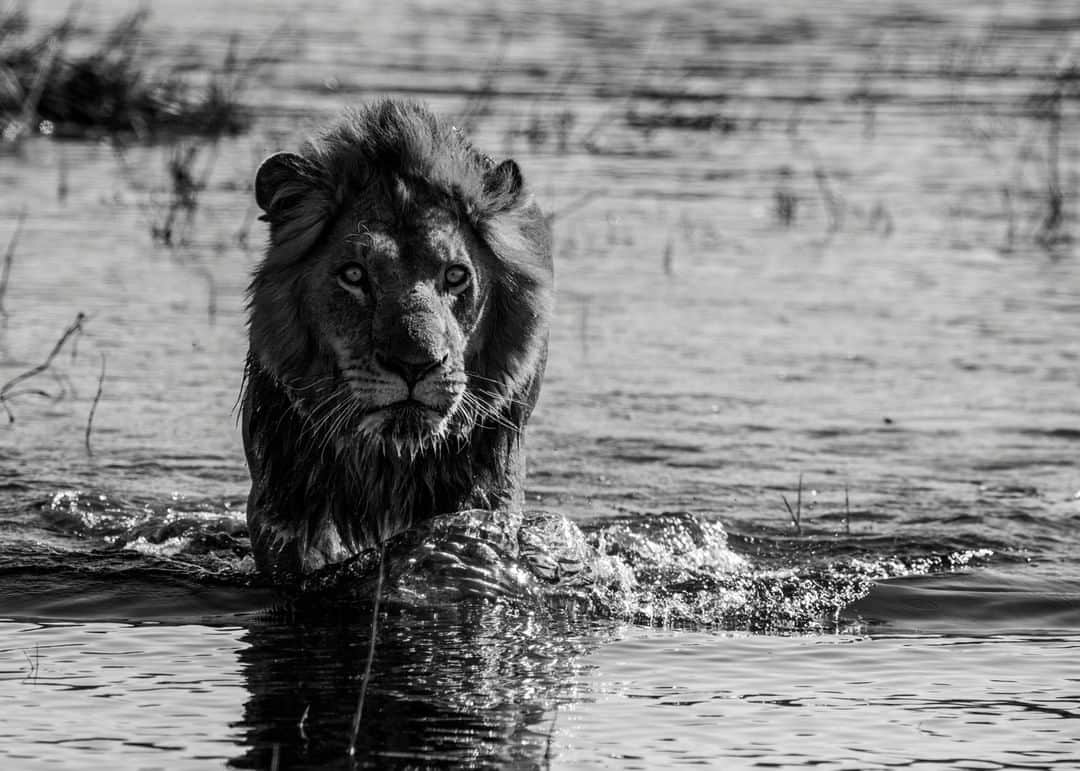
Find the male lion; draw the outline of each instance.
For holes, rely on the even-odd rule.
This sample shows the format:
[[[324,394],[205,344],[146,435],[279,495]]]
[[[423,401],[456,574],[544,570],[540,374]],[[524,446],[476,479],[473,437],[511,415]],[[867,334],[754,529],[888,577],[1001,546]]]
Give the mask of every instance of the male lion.
[[[242,404],[243,439],[252,480],[247,519],[257,566],[279,580],[290,580],[368,548],[426,518],[463,509],[520,507],[523,502],[523,431],[537,399],[545,366],[553,281],[549,228],[512,159],[498,164],[473,149],[462,133],[416,104],[386,100],[349,114],[306,144],[299,154],[277,153],[258,169],[254,193],[271,233],[265,258],[254,271],[249,302],[250,345]]]

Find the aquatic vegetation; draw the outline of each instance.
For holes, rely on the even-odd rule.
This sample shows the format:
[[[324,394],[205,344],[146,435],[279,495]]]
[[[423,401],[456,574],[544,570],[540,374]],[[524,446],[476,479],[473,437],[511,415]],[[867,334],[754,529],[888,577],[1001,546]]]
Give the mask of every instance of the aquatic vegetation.
[[[1065,174],[1063,167],[1063,134],[1065,130],[1065,108],[1067,103],[1080,101],[1080,65],[1070,64],[1055,69],[1048,74],[1045,90],[1032,95],[1029,100],[1034,118],[1045,125],[1046,158],[1045,189],[1042,211],[1033,235],[1035,242],[1045,249],[1051,251],[1072,241],[1074,236],[1068,231],[1068,216],[1066,211]]]
[[[157,208],[150,224],[151,237],[154,242],[167,247],[182,246],[189,242],[200,200],[200,194],[206,189],[206,180],[213,167],[214,153],[201,174],[196,171],[196,162],[203,154],[206,145],[199,143],[182,143],[171,147],[165,162],[169,183],[168,202]]]
[[[106,133],[130,133],[144,139],[162,134],[235,134],[247,128],[252,118],[237,97],[253,63],[240,63],[233,42],[220,68],[205,83],[197,85],[174,71],[157,68],[142,42],[149,13],[145,8],[126,16],[102,37],[99,45],[86,53],[75,53],[67,47],[77,28],[74,10],[57,25],[35,34],[25,12],[18,6],[0,18],[0,130],[5,141],[13,142],[30,133],[75,137]]]
[[[799,535],[802,531],[802,503],[803,481],[803,476],[800,472],[796,495],[796,504],[793,509],[785,495],[781,495],[782,500],[789,515],[793,526]]]
[[[9,286],[10,276],[20,234],[27,215],[27,210],[25,206],[20,212],[11,236],[4,253],[3,262],[0,268],[0,320],[6,325],[8,318],[8,313],[4,305],[4,300]]]

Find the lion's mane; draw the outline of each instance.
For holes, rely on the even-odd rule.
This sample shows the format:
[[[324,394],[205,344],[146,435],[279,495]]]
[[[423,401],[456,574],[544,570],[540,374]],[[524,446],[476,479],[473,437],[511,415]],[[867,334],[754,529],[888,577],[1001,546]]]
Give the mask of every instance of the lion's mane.
[[[550,233],[545,218],[525,188],[518,168],[511,160],[498,164],[474,149],[460,131],[438,119],[420,105],[386,100],[348,114],[256,180],[256,197],[271,231],[265,258],[255,269],[249,292],[249,349],[242,400],[243,439],[252,480],[248,517],[254,554],[259,567],[280,577],[306,572],[366,548],[424,518],[461,509],[521,506],[523,476],[522,433],[538,397],[545,364],[553,285]],[[311,304],[304,301],[306,262],[324,244],[331,226],[347,211],[379,206],[406,222],[419,201],[434,202],[471,228],[480,244],[489,284],[481,319],[470,338],[465,368],[476,399],[483,401],[482,416],[458,432],[406,454],[360,434],[328,436],[312,430],[304,384],[325,382],[335,375],[334,357],[311,320]]]

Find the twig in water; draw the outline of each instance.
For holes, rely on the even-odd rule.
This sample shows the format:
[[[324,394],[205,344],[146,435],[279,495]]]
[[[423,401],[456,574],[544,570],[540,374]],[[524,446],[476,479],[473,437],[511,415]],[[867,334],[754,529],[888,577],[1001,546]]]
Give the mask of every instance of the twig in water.
[[[306,722],[310,712],[310,704],[307,704],[298,723],[298,730],[301,740],[308,741],[308,737],[306,731]]]
[[[851,518],[851,514],[849,498],[849,492],[848,485],[845,483],[845,534],[850,536],[851,532],[850,526]]]
[[[0,404],[4,407],[9,419],[9,423],[13,423],[15,418],[7,402],[13,394],[12,389],[17,385],[47,370],[68,340],[74,335],[83,333],[82,325],[86,319],[86,315],[80,311],[73,322],[64,332],[58,340],[46,358],[44,362],[9,380],[0,389]]]
[[[27,209],[25,206],[20,212],[13,232],[4,255],[3,265],[0,269],[0,318],[5,324],[9,315],[4,305],[4,299],[8,285],[17,243],[21,233],[22,227],[27,215]]]
[[[793,509],[787,499],[783,494],[781,496],[793,523],[797,534],[801,535],[801,507],[802,491],[803,475],[800,473],[798,482],[796,507]]]
[[[26,677],[36,680],[39,671],[40,657],[40,650],[38,645],[35,645],[33,658],[30,654],[29,651],[25,649],[22,651],[27,661],[29,669]]]
[[[101,354],[101,366],[96,393],[89,412],[85,432],[84,441],[86,450],[88,457],[93,455],[90,441],[94,416],[102,394],[104,380],[106,372],[106,357],[103,351]]]
[[[558,705],[556,705],[548,731],[546,738],[546,743],[544,757],[544,768],[550,769],[553,755],[552,750],[552,745],[558,713]]]
[[[218,306],[218,289],[215,277],[212,271],[208,266],[201,264],[196,264],[192,268],[193,272],[205,279],[207,286],[208,293],[207,298],[207,316],[209,324],[212,326],[216,323],[216,317]],[[218,259],[225,252],[225,244],[219,241],[216,247]]]
[[[379,557],[379,571],[375,590],[369,646],[362,682],[352,726],[352,733],[348,753],[350,757],[355,756],[357,742],[367,690],[370,679],[375,651],[378,626],[378,617],[385,571],[385,543],[381,543]]]

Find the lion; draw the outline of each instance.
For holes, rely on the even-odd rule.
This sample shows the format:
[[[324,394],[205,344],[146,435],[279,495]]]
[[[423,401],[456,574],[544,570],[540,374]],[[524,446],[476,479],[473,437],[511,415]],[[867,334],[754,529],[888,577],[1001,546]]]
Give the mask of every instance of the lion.
[[[554,279],[549,225],[513,159],[498,163],[474,149],[463,133],[418,103],[384,100],[347,113],[294,153],[275,153],[260,165],[254,183],[255,199],[269,228],[269,244],[248,288],[249,346],[241,404],[242,433],[251,482],[247,516],[256,568],[282,582],[298,578],[371,548],[429,518],[465,509],[518,510],[523,506],[524,430],[538,398],[546,364]]]

